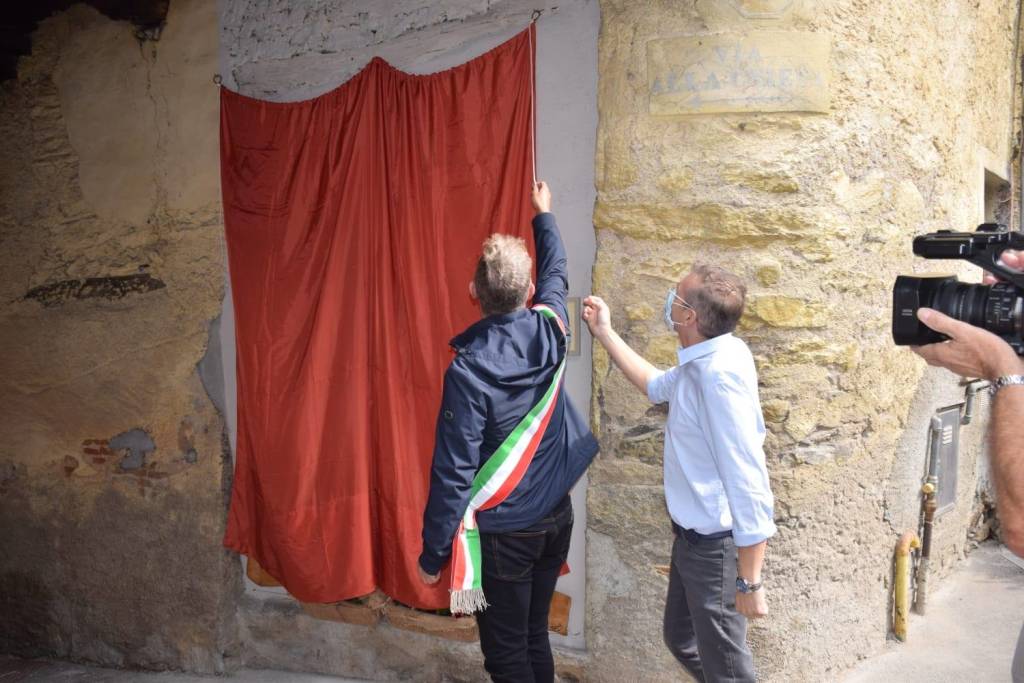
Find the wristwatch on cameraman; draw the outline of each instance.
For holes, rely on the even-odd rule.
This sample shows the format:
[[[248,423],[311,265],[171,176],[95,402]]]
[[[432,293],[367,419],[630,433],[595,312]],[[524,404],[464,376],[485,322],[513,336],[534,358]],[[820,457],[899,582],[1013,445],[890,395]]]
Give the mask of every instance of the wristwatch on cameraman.
[[[990,386],[990,395],[995,396],[999,390],[1007,386],[1024,385],[1024,375],[1018,374],[1012,374],[999,377],[992,382]]]
[[[759,590],[763,587],[763,580],[756,583],[751,583],[739,576],[736,581],[737,590],[741,593],[748,594],[753,593]]]

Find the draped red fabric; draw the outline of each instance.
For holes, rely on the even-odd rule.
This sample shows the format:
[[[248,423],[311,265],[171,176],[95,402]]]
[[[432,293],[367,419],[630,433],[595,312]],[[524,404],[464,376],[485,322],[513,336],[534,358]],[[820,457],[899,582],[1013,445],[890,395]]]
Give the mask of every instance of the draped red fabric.
[[[238,416],[237,456],[225,546],[254,558],[300,601],[331,602],[367,594],[378,588],[401,602],[423,608],[447,607],[448,576],[430,588],[418,581],[417,564],[443,374],[452,356],[447,341],[481,316],[467,292],[482,241],[493,231],[521,235],[533,249],[530,228],[533,27],[492,51],[459,67],[427,76],[406,75],[377,57],[343,86],[315,99],[290,104],[261,101],[221,89],[221,157],[224,212],[236,324]]]

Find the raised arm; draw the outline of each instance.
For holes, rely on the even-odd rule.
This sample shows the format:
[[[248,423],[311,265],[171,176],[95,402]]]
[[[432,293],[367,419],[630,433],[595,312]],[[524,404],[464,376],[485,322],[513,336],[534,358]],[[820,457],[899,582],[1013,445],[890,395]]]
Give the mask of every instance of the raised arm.
[[[532,189],[531,198],[536,214],[532,221],[537,262],[537,278],[536,289],[533,299],[534,304],[542,303],[552,308],[567,323],[566,298],[568,294],[568,277],[566,252],[554,216],[551,212],[551,195],[547,184],[541,180]]]

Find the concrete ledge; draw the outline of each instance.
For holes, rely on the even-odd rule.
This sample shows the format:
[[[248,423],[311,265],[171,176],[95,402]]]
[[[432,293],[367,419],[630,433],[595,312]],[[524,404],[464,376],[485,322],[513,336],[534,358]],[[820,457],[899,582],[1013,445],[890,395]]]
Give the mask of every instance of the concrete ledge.
[[[303,612],[316,619],[366,626],[376,626],[382,619],[395,628],[462,642],[475,642],[480,639],[475,617],[462,617],[444,616],[414,609],[393,603],[391,599],[378,590],[359,599],[334,603],[316,603],[298,602]],[[567,634],[571,597],[557,592],[553,596],[549,618],[549,630],[563,635]]]
[[[370,626],[376,625],[380,620],[381,613],[365,604],[354,602],[343,602],[328,604],[302,602],[301,606],[305,613],[317,619],[327,620],[359,625]]]
[[[441,638],[466,642],[474,642],[480,639],[475,617],[459,617],[443,616],[420,611],[391,603],[383,612],[386,621],[396,628],[430,635]]]

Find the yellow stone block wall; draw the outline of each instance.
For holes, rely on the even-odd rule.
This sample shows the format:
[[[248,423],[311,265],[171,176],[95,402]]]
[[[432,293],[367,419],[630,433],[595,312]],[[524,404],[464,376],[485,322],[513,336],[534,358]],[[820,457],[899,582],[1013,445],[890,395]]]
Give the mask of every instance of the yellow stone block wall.
[[[676,342],[659,321],[664,294],[695,261],[712,262],[733,270],[748,282],[750,299],[739,332],[757,358],[768,433],[765,451],[776,497],[777,535],[769,544],[767,573],[772,616],[751,629],[759,668],[769,680],[822,680],[882,646],[886,638],[891,550],[899,531],[916,526],[922,420],[958,390],[952,377],[924,370],[922,361],[890,341],[891,287],[897,273],[936,268],[911,256],[911,236],[943,228],[970,230],[979,222],[983,161],[1004,172],[1010,163],[1016,95],[1014,62],[1016,2],[990,2],[903,0],[874,4],[845,0],[646,2],[603,0],[599,60],[595,292],[610,301],[615,327],[631,345],[661,367],[674,364]],[[660,485],[664,407],[652,407],[596,347],[592,415],[603,451],[592,470],[588,520],[589,647],[599,680],[627,680],[638,669],[650,680],[669,679],[679,671],[662,644],[660,619],[670,538]],[[957,510],[943,519],[937,550],[946,571],[964,551],[970,520],[979,508],[974,488],[984,426],[964,429]],[[733,70],[743,74],[770,57],[805,78],[793,90],[806,111],[788,111],[768,90],[725,84]],[[676,94],[667,114],[662,95],[671,79]],[[960,276],[978,278],[969,266]]]

